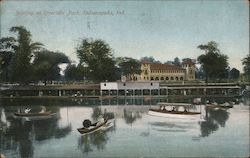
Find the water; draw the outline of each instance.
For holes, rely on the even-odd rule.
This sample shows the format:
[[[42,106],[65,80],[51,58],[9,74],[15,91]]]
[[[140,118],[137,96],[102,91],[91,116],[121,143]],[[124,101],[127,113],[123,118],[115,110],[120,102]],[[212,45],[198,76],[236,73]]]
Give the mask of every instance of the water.
[[[156,103],[163,100],[128,99],[110,100],[103,100],[103,101],[91,99],[86,100],[76,99],[62,99],[47,100],[43,99],[39,100],[35,99],[9,100],[2,100],[0,108],[1,124],[0,136],[1,140],[0,148],[0,152],[7,157],[106,157],[249,157],[249,98],[245,98],[228,110],[215,109],[205,110],[204,106],[194,106],[192,110],[197,111],[201,111],[205,121],[183,121],[147,115],[149,107],[155,107]],[[87,135],[81,135],[76,129],[82,127],[82,121],[85,119],[96,120],[100,114],[111,118],[114,117],[113,126],[105,131],[100,131]],[[23,110],[28,107],[31,107],[33,111],[40,111],[40,105],[46,105],[47,109],[57,113],[51,117],[44,119],[25,119],[13,117],[13,113],[19,110]],[[215,100],[221,101],[226,100],[223,98],[212,98]],[[184,99],[184,101],[189,103],[190,99]]]

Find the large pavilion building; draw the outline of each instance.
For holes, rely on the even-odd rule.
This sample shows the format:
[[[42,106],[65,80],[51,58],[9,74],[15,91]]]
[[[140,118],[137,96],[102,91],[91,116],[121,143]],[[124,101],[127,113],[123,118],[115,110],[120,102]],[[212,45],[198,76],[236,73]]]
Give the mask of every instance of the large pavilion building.
[[[181,63],[181,66],[178,66],[170,64],[159,64],[146,62],[142,62],[141,65],[141,73],[138,78],[138,80],[145,81],[170,81],[189,80],[195,80],[195,63],[189,60],[188,60]]]

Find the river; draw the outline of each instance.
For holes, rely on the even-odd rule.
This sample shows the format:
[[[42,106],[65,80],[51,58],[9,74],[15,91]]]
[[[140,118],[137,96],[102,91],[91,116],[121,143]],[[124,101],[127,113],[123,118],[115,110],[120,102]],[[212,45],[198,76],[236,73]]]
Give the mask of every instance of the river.
[[[151,107],[156,108],[156,104],[161,101],[176,102],[176,101],[190,103],[192,99],[171,98],[165,99],[143,99],[139,98],[102,100],[96,99],[31,99],[1,100],[0,105],[1,126],[0,133],[0,152],[7,157],[20,157],[24,158],[31,157],[88,157],[249,157],[249,98],[240,98],[231,109],[207,109],[202,105],[193,106],[191,110],[200,111],[203,120],[199,121],[186,121],[171,119],[148,115],[148,109]],[[90,134],[84,135],[80,134],[76,129],[82,127],[83,120],[88,119],[95,122],[100,115],[112,118],[112,127],[106,130],[101,130]],[[14,116],[13,113],[30,107],[33,111],[39,111],[42,105],[56,114],[51,117],[39,119],[19,118]],[[203,103],[208,99],[219,102],[228,101],[233,101],[232,98],[202,98]]]

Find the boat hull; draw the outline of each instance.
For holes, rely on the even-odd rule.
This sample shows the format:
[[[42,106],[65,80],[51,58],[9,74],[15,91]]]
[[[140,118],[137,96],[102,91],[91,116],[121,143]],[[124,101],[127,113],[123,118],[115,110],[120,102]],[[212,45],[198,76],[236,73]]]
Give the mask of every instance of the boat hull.
[[[108,120],[106,120],[102,123],[101,123],[98,125],[92,128],[86,128],[82,127],[84,128],[80,128],[76,129],[82,134],[85,134],[92,133],[99,130],[106,125]]]
[[[51,115],[51,112],[49,111],[42,113],[17,113],[19,112],[14,113],[15,116],[24,117],[36,117],[47,116]]]
[[[201,120],[200,114],[202,113],[196,112],[178,112],[162,111],[150,109],[148,113],[149,115],[162,117],[171,118],[183,120]]]
[[[211,109],[226,109],[233,108],[233,105],[218,105],[210,104],[206,104],[206,108]]]

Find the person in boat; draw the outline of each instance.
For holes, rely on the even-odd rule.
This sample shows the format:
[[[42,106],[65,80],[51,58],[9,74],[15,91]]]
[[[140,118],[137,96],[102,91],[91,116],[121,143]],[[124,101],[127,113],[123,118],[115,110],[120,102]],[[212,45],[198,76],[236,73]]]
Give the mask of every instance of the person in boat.
[[[43,106],[40,107],[42,108],[41,111],[38,113],[42,113],[46,112],[46,108]]]
[[[160,105],[159,110],[162,110],[162,105]]]
[[[188,112],[186,107],[184,107],[184,112],[187,113]]]
[[[103,117],[103,116],[100,115],[98,118],[98,121],[96,125],[102,124],[105,120]]]
[[[23,111],[27,114],[28,113],[29,113],[31,109],[27,108]]]
[[[166,106],[164,105],[162,110],[164,111],[168,111],[166,109]]]

